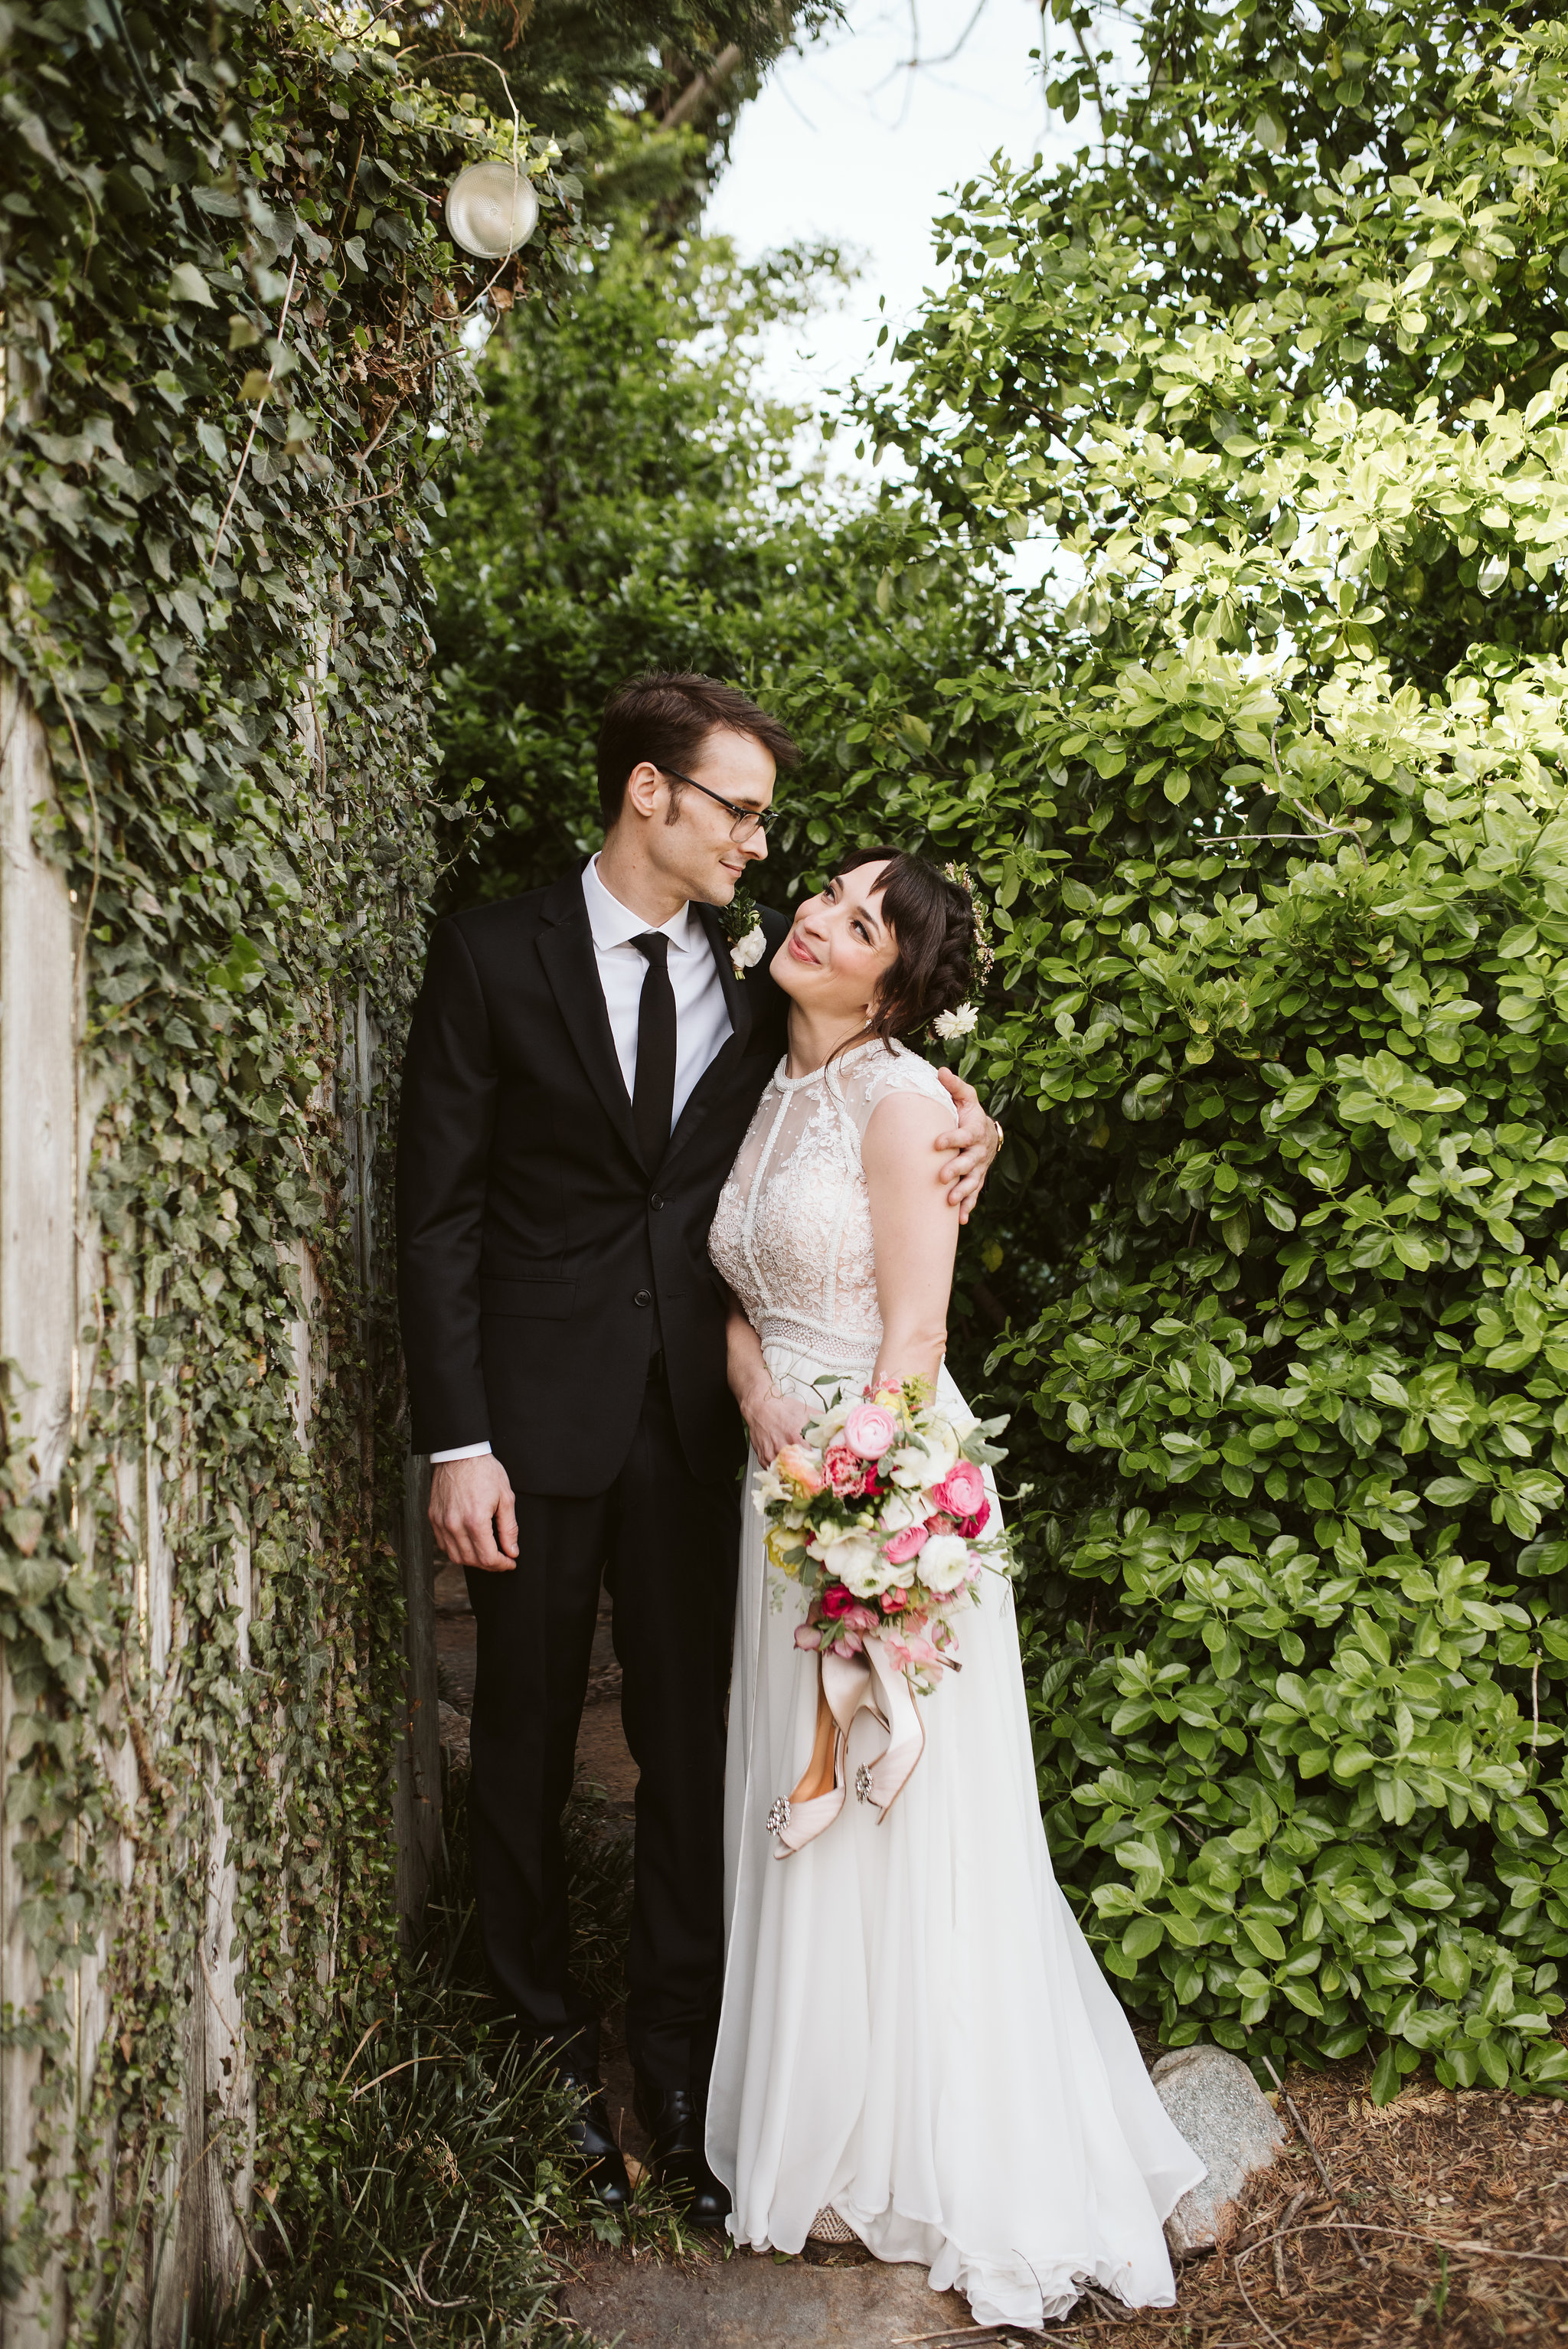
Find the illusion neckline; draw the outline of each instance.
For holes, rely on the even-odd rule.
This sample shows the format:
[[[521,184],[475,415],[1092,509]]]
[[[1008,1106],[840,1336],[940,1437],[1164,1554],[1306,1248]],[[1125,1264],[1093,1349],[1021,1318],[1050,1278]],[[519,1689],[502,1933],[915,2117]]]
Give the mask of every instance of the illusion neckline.
[[[896,1051],[896,1046],[886,1045],[882,1038],[871,1037],[838,1054],[814,1070],[798,1078],[790,1078],[787,1075],[788,1053],[781,1058],[774,1075],[774,1082],[782,1092],[789,1093],[823,1080],[830,1067],[841,1068],[877,1047]]]

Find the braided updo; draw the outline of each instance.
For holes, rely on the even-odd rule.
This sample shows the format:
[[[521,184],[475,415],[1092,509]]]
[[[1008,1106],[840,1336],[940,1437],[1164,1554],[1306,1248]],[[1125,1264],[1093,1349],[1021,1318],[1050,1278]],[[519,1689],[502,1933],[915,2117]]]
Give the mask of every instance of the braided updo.
[[[895,957],[882,981],[864,1031],[886,1040],[915,1037],[944,1013],[953,1010],[968,998],[973,988],[977,941],[975,908],[967,890],[917,856],[890,846],[858,848],[841,860],[832,877],[837,878],[867,864],[885,863],[887,869],[879,888],[882,917],[894,936]]]

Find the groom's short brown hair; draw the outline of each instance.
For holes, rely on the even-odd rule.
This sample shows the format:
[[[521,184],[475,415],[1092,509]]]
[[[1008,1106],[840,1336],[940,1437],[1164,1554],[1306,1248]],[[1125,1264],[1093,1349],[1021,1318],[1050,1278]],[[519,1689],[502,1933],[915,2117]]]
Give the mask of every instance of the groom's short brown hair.
[[[736,688],[696,673],[655,671],[636,677],[620,686],[606,703],[599,732],[596,758],[600,802],[606,831],[616,823],[623,808],[627,780],[633,769],[645,760],[662,769],[687,770],[711,731],[721,729],[753,738],[768,750],[780,769],[798,765],[799,751],[784,726]]]

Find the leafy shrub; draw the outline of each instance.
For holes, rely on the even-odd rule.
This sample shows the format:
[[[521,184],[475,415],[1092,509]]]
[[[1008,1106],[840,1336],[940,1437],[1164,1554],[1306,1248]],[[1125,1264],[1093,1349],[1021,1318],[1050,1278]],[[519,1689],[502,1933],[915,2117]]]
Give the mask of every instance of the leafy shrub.
[[[1561,1237],[1568,1162],[1568,849],[1556,591],[1568,380],[1553,275],[1568,218],[1568,107],[1554,32],[1517,11],[1443,22],[1433,44],[1369,7],[1336,12],[1310,33],[1267,7],[1218,20],[1158,5],[1145,22],[1150,91],[1107,115],[1106,165],[976,183],[943,229],[955,274],[901,348],[910,375],[867,427],[903,449],[959,544],[1053,533],[1078,572],[1071,603],[1026,610],[1010,661],[943,679],[935,700],[987,726],[996,756],[951,826],[991,891],[1002,944],[989,1022],[969,1059],[1022,1136],[1048,1137],[1084,1202],[1075,1256],[995,1358],[1028,1405],[1015,1431],[1036,1485],[1031,1674],[1053,1847],[1108,1965],[1166,2035],[1329,2058],[1374,2044],[1379,2096],[1430,2051],[1444,2082],[1568,2083],[1556,1981],[1568,1943],[1568,1834],[1557,1723],[1568,1655],[1561,1506],[1568,1452],[1568,1293]]]

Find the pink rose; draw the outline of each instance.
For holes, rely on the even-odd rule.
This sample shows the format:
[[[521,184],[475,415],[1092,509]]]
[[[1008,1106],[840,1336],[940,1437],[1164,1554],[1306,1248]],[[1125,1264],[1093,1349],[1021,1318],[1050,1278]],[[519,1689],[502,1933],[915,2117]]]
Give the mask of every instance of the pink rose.
[[[873,1611],[863,1604],[857,1603],[844,1609],[841,1620],[846,1630],[862,1632],[873,1630],[879,1628],[879,1619]]]
[[[782,1446],[776,1456],[774,1465],[779,1475],[793,1485],[802,1496],[810,1497],[821,1490],[825,1480],[821,1467],[811,1450],[803,1444],[796,1443]]]
[[[884,1614],[891,1616],[901,1612],[908,1604],[908,1592],[905,1588],[896,1588],[882,1593],[880,1602]]]
[[[829,1485],[834,1495],[841,1498],[857,1497],[864,1493],[867,1471],[865,1461],[841,1442],[835,1441],[824,1456],[824,1466]]]
[[[903,1529],[892,1536],[883,1546],[883,1555],[890,1564],[902,1565],[915,1557],[930,1537],[929,1528],[923,1523]]]
[[[893,1444],[898,1433],[897,1423],[892,1413],[881,1403],[871,1402],[859,1403],[850,1412],[842,1431],[841,1441],[863,1460],[875,1461]]]
[[[933,1489],[932,1498],[936,1506],[956,1520],[970,1517],[982,1509],[988,1509],[982,1474],[979,1467],[968,1460],[960,1459],[943,1481]]]

